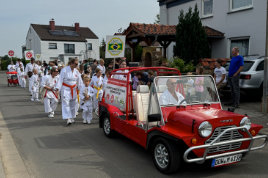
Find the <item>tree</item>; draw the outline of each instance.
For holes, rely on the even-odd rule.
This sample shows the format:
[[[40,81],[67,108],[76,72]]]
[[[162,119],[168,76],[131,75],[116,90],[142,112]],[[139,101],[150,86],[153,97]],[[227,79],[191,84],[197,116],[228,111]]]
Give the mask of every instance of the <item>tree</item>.
[[[176,44],[174,47],[174,56],[176,56],[182,59],[187,63],[191,61],[196,65],[199,61],[199,59],[203,58],[210,57],[210,49],[207,37],[205,30],[202,25],[198,9],[196,4],[193,12],[191,6],[185,16],[183,10],[180,13],[179,18],[178,16],[179,21],[178,25],[176,27]]]
[[[104,39],[103,37],[100,47],[100,58],[103,58],[104,60],[105,56],[105,48],[106,44]]]
[[[157,14],[156,17],[154,24],[160,24],[160,14]]]

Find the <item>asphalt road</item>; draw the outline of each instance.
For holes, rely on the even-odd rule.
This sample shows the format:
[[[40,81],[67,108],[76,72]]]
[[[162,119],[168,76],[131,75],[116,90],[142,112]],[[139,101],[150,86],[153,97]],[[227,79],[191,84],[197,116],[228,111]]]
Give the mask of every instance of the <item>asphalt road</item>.
[[[24,90],[19,87],[7,87],[6,82],[6,76],[0,72],[0,110],[15,142],[15,144],[28,170],[32,177],[43,178],[63,178],[104,177],[136,177],[140,178],[145,177],[237,177],[268,177],[268,171],[267,167],[268,159],[268,146],[263,150],[250,153],[243,161],[238,164],[230,166],[211,169],[206,169],[197,165],[192,165],[186,166],[176,174],[170,175],[164,175],[157,171],[152,162],[150,154],[138,145],[121,136],[111,139],[105,137],[102,130],[98,128],[98,121],[94,120],[92,125],[83,125],[80,112],[76,123],[70,127],[66,127],[64,122],[61,118],[61,106],[58,106],[55,119],[48,119],[42,104],[35,102],[31,102],[28,90]]]

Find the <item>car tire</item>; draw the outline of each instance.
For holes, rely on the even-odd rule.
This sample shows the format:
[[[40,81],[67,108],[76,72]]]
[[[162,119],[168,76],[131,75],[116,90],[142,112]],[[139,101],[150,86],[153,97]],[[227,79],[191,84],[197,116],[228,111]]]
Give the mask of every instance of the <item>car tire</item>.
[[[111,128],[111,126],[110,119],[107,117],[106,116],[103,120],[103,131],[105,135],[106,136],[110,138],[114,136],[114,132]]]
[[[153,143],[152,147],[151,148],[152,157],[154,164],[159,171],[165,174],[170,174],[178,171],[181,166],[182,162],[182,157],[179,149],[176,144],[163,138],[157,138]]]

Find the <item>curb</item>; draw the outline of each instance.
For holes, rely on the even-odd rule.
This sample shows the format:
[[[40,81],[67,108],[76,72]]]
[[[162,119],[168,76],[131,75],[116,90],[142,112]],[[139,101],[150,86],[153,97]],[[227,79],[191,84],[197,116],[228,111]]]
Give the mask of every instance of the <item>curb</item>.
[[[11,135],[8,129],[4,120],[1,111],[0,113],[0,131],[1,135],[0,142],[0,153],[2,161],[5,178],[18,178],[16,177],[30,178],[29,172],[28,172],[24,163],[19,153]]]

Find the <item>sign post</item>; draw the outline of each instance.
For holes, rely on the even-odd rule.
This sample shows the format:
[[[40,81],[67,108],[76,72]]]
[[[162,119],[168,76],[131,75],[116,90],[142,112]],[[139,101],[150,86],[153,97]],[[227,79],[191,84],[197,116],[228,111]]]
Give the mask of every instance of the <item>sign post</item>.
[[[9,50],[8,52],[8,56],[11,57],[15,56],[14,55],[14,51],[13,50]]]
[[[11,58],[11,62],[12,62],[12,57],[14,56],[14,51],[13,50],[10,50],[8,51],[8,55]],[[12,63],[11,63],[12,64]]]
[[[41,56],[41,54],[37,54],[35,55],[36,59],[36,60],[40,60]],[[43,62],[42,60],[41,62]]]
[[[25,58],[26,60],[30,60],[34,55],[34,54],[33,50],[28,50],[30,51],[26,51],[24,52]]]
[[[115,68],[115,58],[118,57],[124,57],[125,49],[125,42],[126,36],[120,35],[116,35],[114,36],[106,36],[106,43],[105,58],[113,58],[114,60],[113,68]]]

